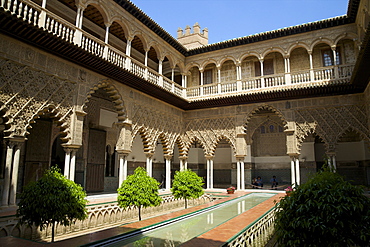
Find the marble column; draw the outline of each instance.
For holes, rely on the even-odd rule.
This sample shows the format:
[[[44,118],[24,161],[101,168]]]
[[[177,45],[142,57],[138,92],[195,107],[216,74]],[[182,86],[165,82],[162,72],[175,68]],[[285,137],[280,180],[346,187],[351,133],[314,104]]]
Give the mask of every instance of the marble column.
[[[69,179],[72,181],[76,180],[75,179],[75,173],[76,161],[76,157],[77,149],[72,149],[71,154],[70,171]]]
[[[14,139],[7,141],[6,159],[4,176],[3,189],[2,206],[10,206],[8,205],[15,206],[16,204],[16,197],[18,178],[18,174],[20,158],[21,149],[25,140],[22,138],[20,139]]]
[[[295,165],[296,173],[295,171],[296,179],[296,185],[299,186],[300,184],[300,165],[298,157],[296,157],[295,161]]]
[[[239,190],[241,189],[240,182],[241,184],[240,176],[241,178],[240,163],[238,159],[237,164],[237,186],[236,186],[237,188],[235,189]]]
[[[165,155],[165,169],[166,173],[165,175],[166,179],[165,184],[165,188],[166,190],[170,190],[171,186],[171,160],[172,156],[170,155]]]
[[[120,187],[121,186],[123,181],[127,179],[127,153],[119,153],[119,183],[118,187]]]
[[[151,153],[147,153],[146,156],[146,169],[148,176],[152,177],[152,160],[153,154]]]
[[[65,158],[64,171],[64,175],[68,180],[70,175],[70,173],[69,175],[70,163],[70,159],[71,149],[67,148],[64,148],[65,154]]]
[[[295,173],[295,157],[293,156],[289,157],[291,158],[291,183],[293,187],[294,187],[296,183],[295,176],[296,178]]]
[[[11,182],[10,186],[9,203],[10,206],[16,206],[16,197],[18,178],[18,174],[20,158],[21,148],[23,146],[23,142],[19,143],[17,143],[17,144],[14,148],[15,152],[14,155],[13,164],[13,168]]]

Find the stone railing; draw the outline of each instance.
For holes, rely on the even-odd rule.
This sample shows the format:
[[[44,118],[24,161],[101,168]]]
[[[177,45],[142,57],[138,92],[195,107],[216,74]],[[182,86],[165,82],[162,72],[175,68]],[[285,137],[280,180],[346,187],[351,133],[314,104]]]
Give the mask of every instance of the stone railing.
[[[204,96],[217,97],[224,94],[253,93],[253,90],[258,90],[277,87],[309,83],[310,82],[335,81],[339,83],[348,82],[351,76],[354,66],[353,64],[310,69],[291,73],[269,75],[226,82],[217,83],[185,88],[181,86],[138,61],[128,56],[123,52],[102,41],[54,14],[29,0],[0,0],[0,10],[10,12],[29,24],[37,26],[57,36],[61,39],[76,45],[100,58],[104,59],[121,68],[127,70],[150,83],[157,85],[163,89],[180,97],[190,100],[200,98]]]
[[[353,63],[348,65],[344,65],[320,68],[316,68],[311,70],[307,70],[283,74],[276,74],[264,76],[248,78],[237,81],[225,83],[219,83],[209,84],[186,88],[186,95],[189,99],[202,97],[203,96],[216,96],[228,93],[237,93],[241,92],[246,93],[258,90],[284,86],[302,84],[313,82],[331,81],[338,83],[348,82],[352,74],[354,67]]]
[[[69,234],[75,236],[90,232],[116,226],[121,224],[138,220],[138,209],[133,207],[125,210],[118,206],[117,202],[107,202],[105,203],[93,204],[87,206],[88,214],[88,218],[82,221],[78,221],[74,224],[67,227],[61,225],[57,225],[55,234],[56,238],[62,236],[67,239]],[[18,222],[18,218],[14,215],[10,216],[0,217],[0,243],[1,241],[1,237],[10,236],[19,237],[34,240],[38,240],[51,238],[51,228],[47,227],[45,230],[41,231],[37,227],[33,226],[32,227],[25,224],[21,225]],[[161,195],[162,201],[161,206],[153,207],[143,208],[141,212],[143,218],[151,217],[155,215],[167,213],[177,210],[183,209],[185,204],[184,200],[176,199],[171,195]],[[216,198],[208,194],[204,194],[202,197],[192,200],[188,200],[188,207],[200,205],[212,201]]]
[[[274,232],[275,209],[271,209],[270,211],[265,214],[255,222],[248,226],[242,231],[232,239],[223,245],[225,247],[231,247],[244,246],[257,247],[264,246],[267,244]]]

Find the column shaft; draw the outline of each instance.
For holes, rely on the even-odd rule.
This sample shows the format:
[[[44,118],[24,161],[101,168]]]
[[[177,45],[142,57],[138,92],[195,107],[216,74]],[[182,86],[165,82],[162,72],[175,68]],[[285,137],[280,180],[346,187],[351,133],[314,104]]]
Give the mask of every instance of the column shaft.
[[[13,155],[13,147],[15,146],[8,144],[7,149],[6,162],[5,166],[4,183],[3,190],[2,205],[4,206],[8,206],[9,193],[10,183],[10,178],[12,165]]]
[[[171,186],[171,161],[170,159],[166,159],[166,177],[165,186],[166,190],[170,190]]]
[[[77,150],[72,150],[71,152],[71,156],[70,171],[69,179],[73,181],[75,181],[75,172],[76,154]]]
[[[296,175],[296,185],[300,185],[300,165],[299,160],[297,157],[295,161]]]
[[[237,161],[237,188],[235,189],[239,190],[241,189],[240,184],[241,181],[240,180],[241,173],[240,172],[240,163],[241,162]]]
[[[292,186],[295,186],[296,181],[295,178],[295,163],[294,159],[296,158],[292,157],[291,158],[291,182]]]
[[[240,161],[241,175],[241,189],[244,190],[245,190],[245,172],[244,161],[242,160]]]
[[[19,146],[15,146],[15,151],[13,163],[13,168],[11,182],[10,192],[9,201],[9,205],[16,205],[16,194],[17,190],[18,174],[19,167],[20,155],[21,150]]]
[[[64,171],[64,175],[68,180],[70,175],[70,173],[69,175],[70,163],[70,150],[65,150],[65,158]]]

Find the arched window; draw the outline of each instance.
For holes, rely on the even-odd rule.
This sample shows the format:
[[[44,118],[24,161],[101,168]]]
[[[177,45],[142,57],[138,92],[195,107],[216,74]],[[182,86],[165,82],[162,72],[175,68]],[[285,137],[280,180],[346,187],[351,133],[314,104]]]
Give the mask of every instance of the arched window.
[[[270,133],[274,133],[275,129],[274,131],[274,125],[270,125],[269,127]]]
[[[277,126],[279,127],[279,132],[283,132],[283,126],[279,126],[281,125]]]
[[[260,130],[262,135],[263,134],[265,133],[265,126],[261,126]]]

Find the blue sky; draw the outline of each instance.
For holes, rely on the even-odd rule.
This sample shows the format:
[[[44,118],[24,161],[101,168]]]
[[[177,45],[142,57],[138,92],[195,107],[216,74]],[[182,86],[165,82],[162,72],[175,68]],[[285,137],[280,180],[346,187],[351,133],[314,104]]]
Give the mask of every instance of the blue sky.
[[[187,24],[192,27],[197,21],[203,30],[206,26],[209,31],[209,44],[263,32],[301,24],[347,14],[348,0],[130,0],[138,7],[175,38],[177,37],[177,30],[180,26],[184,30]]]

